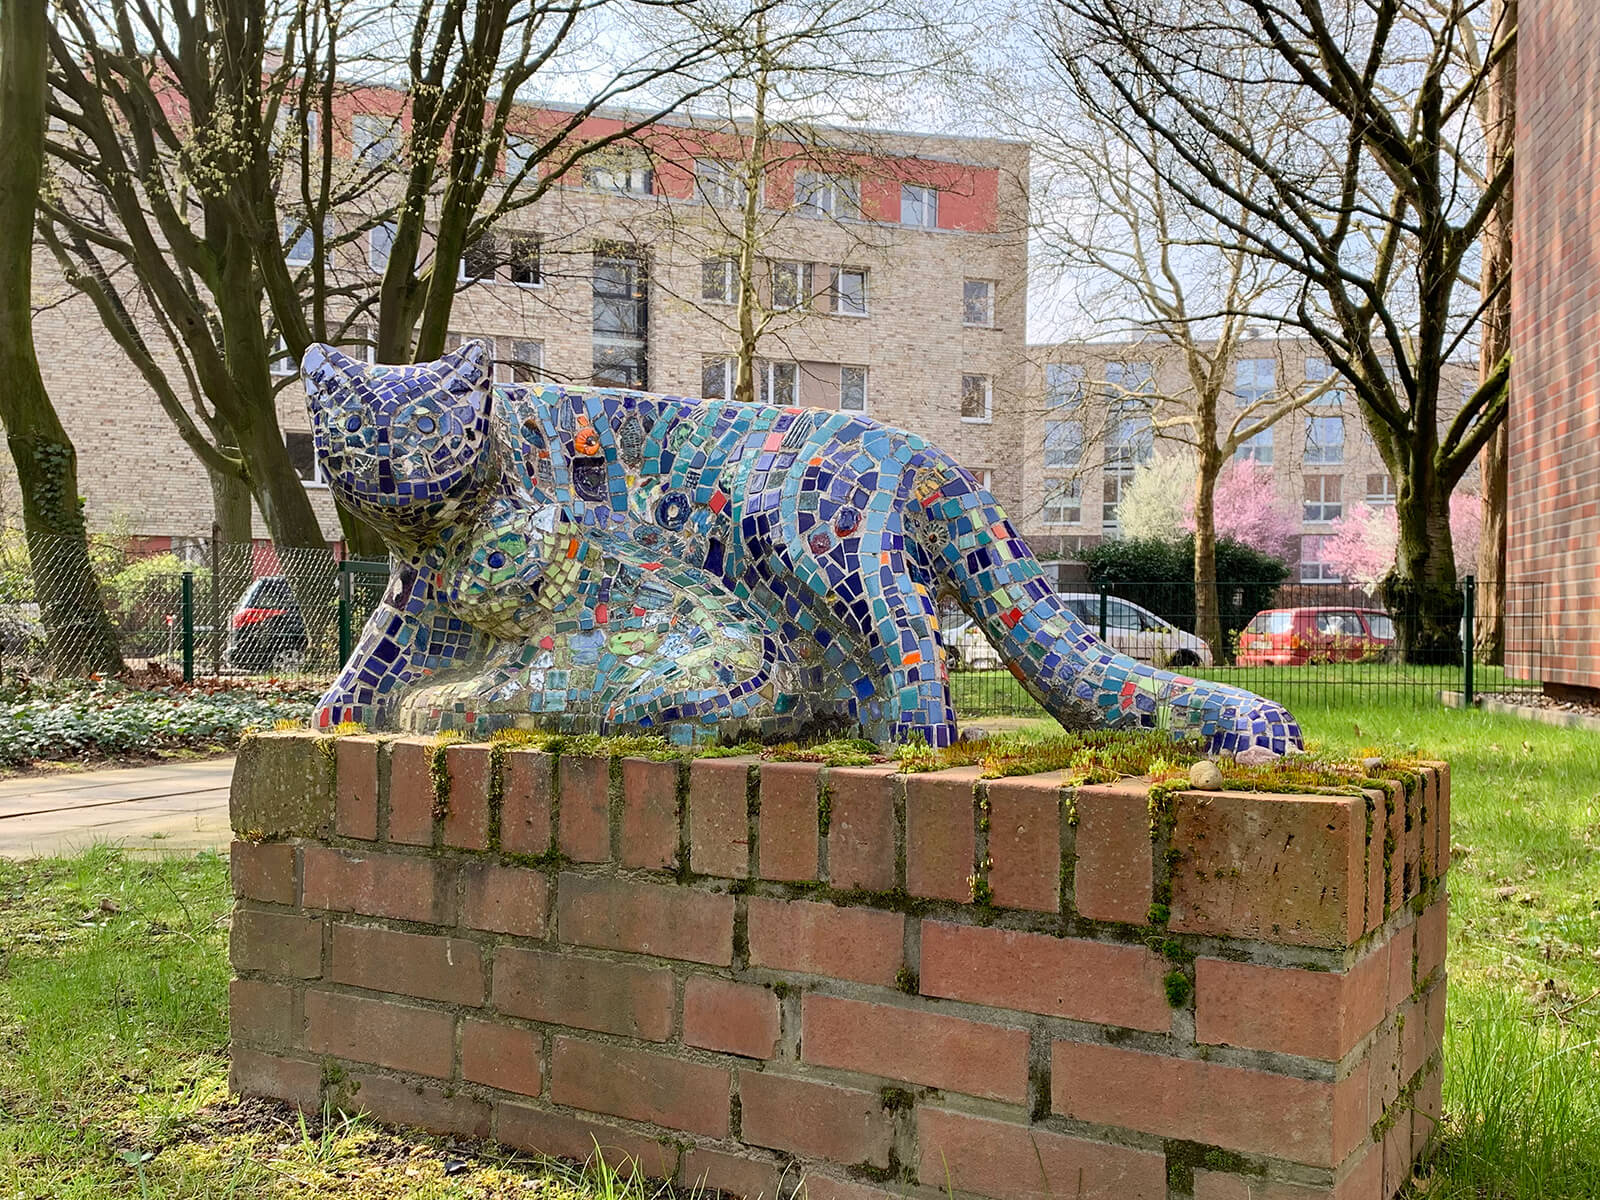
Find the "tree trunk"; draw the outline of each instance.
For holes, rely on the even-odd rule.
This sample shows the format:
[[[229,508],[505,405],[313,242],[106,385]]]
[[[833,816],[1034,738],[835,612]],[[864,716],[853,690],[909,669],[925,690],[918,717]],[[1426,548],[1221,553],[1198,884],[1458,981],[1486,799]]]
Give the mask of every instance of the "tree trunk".
[[[26,541],[53,668],[58,675],[118,671],[122,664],[115,633],[100,596],[88,552],[74,448],[44,388],[31,332],[32,249],[36,202],[41,178],[45,124],[46,7],[43,0],[6,0],[0,8],[0,380],[0,416],[18,475]]]
[[[1216,564],[1216,545],[1214,499],[1218,466],[1202,453],[1196,472],[1194,515],[1195,525],[1194,553],[1195,633],[1211,648],[1216,662],[1226,662],[1232,659],[1231,647],[1225,643],[1222,630]]]
[[[1505,652],[1507,607],[1506,575],[1509,414],[1492,435],[1480,458],[1482,513],[1476,611],[1475,652],[1485,663],[1502,664]],[[1509,185],[1484,226],[1481,283],[1485,296],[1493,295],[1484,314],[1480,358],[1480,381],[1487,379],[1510,348],[1511,294],[1508,279],[1512,266],[1513,191]],[[1512,153],[1515,122],[1516,50],[1512,47],[1489,76],[1486,120],[1488,171],[1492,177]],[[1496,0],[1490,28],[1500,33],[1517,28],[1518,0]]]
[[[210,475],[214,510],[209,594],[205,598],[203,621],[213,629],[205,652],[213,676],[220,674],[229,616],[253,577],[252,499],[248,483],[232,473],[211,470]],[[229,454],[238,454],[235,447],[224,447]]]
[[[1413,463],[1413,475],[1401,482],[1396,502],[1397,534],[1395,565],[1380,583],[1379,593],[1396,626],[1397,652],[1407,664],[1451,665],[1461,662],[1463,598],[1458,586],[1449,527],[1449,492],[1431,472]]]

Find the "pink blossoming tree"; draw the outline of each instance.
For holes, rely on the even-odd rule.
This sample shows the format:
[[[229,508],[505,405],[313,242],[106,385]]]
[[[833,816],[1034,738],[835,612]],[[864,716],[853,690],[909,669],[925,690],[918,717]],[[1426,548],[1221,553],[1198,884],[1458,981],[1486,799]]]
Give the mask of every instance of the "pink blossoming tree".
[[[1340,519],[1333,523],[1330,536],[1323,549],[1323,559],[1345,579],[1373,590],[1394,563],[1398,534],[1395,510],[1392,506],[1373,508],[1358,502]],[[1452,540],[1462,563],[1475,562],[1483,507],[1478,496],[1457,492],[1450,499],[1450,523]]]

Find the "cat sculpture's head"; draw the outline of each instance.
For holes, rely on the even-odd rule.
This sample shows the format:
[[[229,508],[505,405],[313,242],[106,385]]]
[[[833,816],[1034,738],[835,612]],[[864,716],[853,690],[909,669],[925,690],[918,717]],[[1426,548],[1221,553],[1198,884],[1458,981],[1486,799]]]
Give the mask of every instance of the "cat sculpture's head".
[[[315,344],[307,348],[301,363],[316,452],[329,487],[346,505],[388,534],[437,526],[480,502],[492,476],[490,425],[492,402],[491,360],[485,344],[470,340],[435,362],[398,366],[366,364],[329,345]]]

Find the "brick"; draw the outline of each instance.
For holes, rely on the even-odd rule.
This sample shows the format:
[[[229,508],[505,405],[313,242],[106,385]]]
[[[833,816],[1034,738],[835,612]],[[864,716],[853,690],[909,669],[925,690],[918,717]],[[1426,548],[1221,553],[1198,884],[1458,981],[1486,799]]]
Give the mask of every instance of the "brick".
[[[1178,794],[1173,845],[1181,857],[1173,867],[1170,927],[1173,931],[1254,938],[1286,944],[1341,948],[1356,942],[1365,928],[1365,803],[1354,798],[1232,792],[1192,793]],[[1084,838],[1080,815],[1078,871],[1082,871]]]
[[[229,1029],[232,1040],[271,1049],[288,1049],[295,1046],[298,1030],[294,992],[287,987],[259,980],[232,979],[229,986]]]
[[[1429,1153],[1437,1126],[1442,1116],[1442,1060],[1434,1060],[1426,1071],[1413,1099],[1411,1156],[1415,1162]]]
[[[753,760],[737,757],[720,759],[702,759],[691,761],[688,800],[691,869],[697,873],[733,878],[747,878],[749,857],[748,776]]]
[[[247,1096],[262,1096],[286,1101],[304,1110],[317,1111],[321,1106],[321,1069],[319,1064],[270,1054],[235,1046],[230,1051],[229,1089],[231,1093]]]
[[[470,1006],[481,1006],[485,997],[485,974],[479,946],[467,939],[409,933],[380,928],[336,923],[332,929],[330,979],[335,982],[363,988]]]
[[[902,914],[862,907],[844,907],[831,904],[749,897],[747,904],[750,965],[892,987],[902,966],[905,919]]]
[[[347,1110],[367,1112],[381,1122],[420,1128],[436,1133],[482,1138],[489,1134],[490,1106],[484,1102],[433,1084],[413,1084],[366,1073],[351,1073],[341,1089],[348,1098],[342,1106]]]
[[[305,994],[306,1045],[309,1050],[347,1060],[442,1078],[451,1076],[454,1053],[454,1017],[448,1013],[385,1000],[311,990]]]
[[[382,739],[372,736],[346,736],[338,739],[336,745],[336,790],[335,829],[341,836],[374,842],[378,836],[378,757]]]
[[[661,762],[630,758],[621,761],[623,799],[620,834],[620,860],[623,866],[652,869],[670,869],[677,866],[679,849],[678,796],[679,763],[675,761]]]
[[[1365,789],[1362,794],[1368,810],[1365,820],[1370,822],[1371,828],[1367,835],[1365,928],[1369,933],[1384,924],[1386,896],[1385,853],[1384,847],[1387,825],[1385,815],[1385,801],[1383,791],[1375,789]]]
[[[728,1154],[700,1147],[692,1147],[683,1155],[678,1174],[678,1184],[697,1196],[717,1192],[732,1196],[773,1200],[778,1194],[780,1171],[775,1163],[742,1155]]]
[[[1418,769],[1422,780],[1423,792],[1420,813],[1420,851],[1419,890],[1438,877],[1439,871],[1436,855],[1437,845],[1435,825],[1438,813],[1438,773],[1431,767],[1423,765]]]
[[[820,1066],[837,1067],[996,1100],[1021,1103],[1027,1099],[1029,1034],[1023,1029],[995,1026],[909,1008],[808,993],[802,1001],[802,1060]]]
[[[661,1054],[562,1036],[555,1039],[552,1053],[551,1098],[557,1104],[633,1119],[716,1138],[727,1136],[730,1116],[730,1074],[726,1070],[672,1058]]]
[[[918,1179],[925,1185],[1006,1200],[1051,1200],[1069,1196],[1076,1200],[1167,1200],[1166,1158],[1160,1153],[1069,1136],[1019,1124],[920,1106],[917,1111]]]
[[[435,793],[432,777],[432,765],[435,743],[432,739],[404,738],[395,740],[390,746],[389,808],[388,841],[396,843],[425,846],[432,844],[433,836]]]
[[[820,767],[814,763],[795,762],[791,763],[764,763],[760,771],[759,857],[761,878],[779,880],[814,880],[818,874],[819,813],[818,804]]]
[[[1411,1113],[1409,1107],[1396,1111],[1394,1122],[1384,1131],[1382,1140],[1383,1176],[1383,1196],[1394,1196],[1407,1184],[1411,1174]]]
[[[516,750],[507,752],[504,758],[501,821],[501,848],[508,853],[542,855],[551,850],[552,836],[553,755],[533,750]]]
[[[533,1020],[655,1041],[666,1041],[673,1028],[674,984],[671,971],[581,957],[568,953],[554,954],[503,946],[497,953],[493,970],[493,1004],[499,1011]]]
[[[1080,786],[1074,800],[1077,816],[1072,903],[1080,915],[1093,919],[1135,924],[1147,924],[1153,897],[1153,862],[1147,785]]]
[[[828,835],[829,881],[835,888],[889,891],[896,885],[896,864],[894,794],[896,772],[894,768],[832,768],[824,774],[829,798],[829,824]]]
[[[906,776],[906,888],[913,896],[966,902],[971,900],[976,854],[974,811],[974,786],[980,776],[977,768],[962,768]]]
[[[322,739],[303,732],[265,732],[246,739],[239,747],[229,794],[230,827],[253,841],[269,841],[295,837],[324,839],[331,835],[335,818],[335,771]]]
[[[497,1022],[468,1019],[461,1024],[461,1066],[463,1079],[508,1091],[538,1097],[542,1088],[541,1037],[533,1031]]]
[[[1414,979],[1415,921],[1409,921],[1394,930],[1386,944],[1388,959],[1388,996],[1386,1008],[1390,1011],[1397,1009],[1414,991]]]
[[[1402,1031],[1391,1021],[1382,1026],[1373,1040],[1367,1056],[1369,1096],[1366,1116],[1369,1124],[1377,1123],[1395,1102],[1399,1094],[1402,1083],[1400,1072]],[[1409,1019],[1415,1008],[1414,1002],[1408,1001],[1402,1011]]]
[[[487,850],[490,844],[489,792],[492,772],[492,753],[489,745],[450,745],[446,751],[446,767],[450,782],[446,808],[442,824],[442,840],[445,845],[470,850]]]
[[[768,1059],[774,1055],[780,1031],[780,1015],[778,997],[770,989],[696,974],[686,981],[684,992],[683,1039],[688,1045],[731,1053],[751,1058]]]
[[[524,867],[506,867],[485,863],[470,863],[463,868],[464,887],[461,923],[468,928],[543,939],[547,930],[549,881],[543,872]]]
[[[1448,899],[1441,898],[1433,903],[1420,914],[1416,923],[1416,982],[1420,985],[1445,964],[1448,935]]]
[[[369,854],[307,845],[304,854],[303,903],[305,907],[443,925],[453,923],[453,889],[447,884],[442,863],[430,858],[373,853]]]
[[[322,919],[302,915],[245,909],[235,909],[230,932],[230,961],[235,970],[254,971],[302,979],[316,979],[322,974]]]
[[[558,885],[558,931],[562,942],[723,966],[731,965],[734,900],[731,896],[700,892],[677,886],[593,878],[563,872]]]
[[[863,1164],[887,1168],[893,1137],[893,1123],[878,1093],[774,1074],[745,1070],[739,1076],[742,1140],[753,1144],[850,1165]]]
[[[1365,1136],[1366,1078],[1361,1072],[1337,1084],[1301,1079],[1255,1070],[1089,1043],[1057,1041],[1052,1044],[1052,1111],[1075,1120],[1124,1128],[1317,1166],[1331,1167],[1341,1161]]]
[[[1438,873],[1441,877],[1448,871],[1451,861],[1450,823],[1451,771],[1449,763],[1440,761],[1428,764],[1436,771],[1436,794],[1435,799],[1436,815],[1433,823],[1436,842],[1435,860],[1438,865]]]
[[[1200,957],[1195,964],[1195,1040],[1201,1043],[1265,1050],[1337,1062],[1382,1022],[1386,1014],[1388,955],[1381,945],[1363,957],[1348,972],[1321,972]]]
[[[679,1158],[677,1144],[635,1134],[612,1126],[510,1102],[499,1102],[494,1105],[494,1130],[495,1140],[522,1150],[589,1164],[598,1154],[609,1168],[625,1179],[635,1170],[652,1179],[672,1179],[676,1174]]]
[[[562,756],[557,769],[560,786],[559,845],[563,854],[577,862],[606,862],[611,856],[609,807],[610,759],[603,757]]]
[[[988,853],[990,864],[988,878],[995,905],[1049,912],[1059,911],[1061,880],[1061,790],[1065,777],[1061,772],[1029,777],[993,780],[986,785],[989,810]]]
[[[1164,1033],[1171,1028],[1172,1012],[1165,995],[1166,962],[1144,947],[926,920],[922,924],[920,987],[924,995]]]
[[[1420,891],[1422,824],[1422,811],[1425,801],[1425,783],[1420,775],[1406,788],[1406,807],[1404,825],[1404,844],[1405,850],[1403,880],[1403,897],[1408,900]]]
[[[290,843],[253,843],[236,840],[230,846],[230,874],[234,895],[268,903],[291,905],[295,903],[295,880],[296,846]]]
[[[1391,915],[1401,908],[1404,898],[1404,867],[1406,842],[1405,825],[1405,790],[1399,782],[1394,782],[1391,787],[1391,796],[1386,803],[1393,806],[1387,817],[1388,831],[1385,849],[1386,859],[1386,885],[1385,908],[1386,915]]]

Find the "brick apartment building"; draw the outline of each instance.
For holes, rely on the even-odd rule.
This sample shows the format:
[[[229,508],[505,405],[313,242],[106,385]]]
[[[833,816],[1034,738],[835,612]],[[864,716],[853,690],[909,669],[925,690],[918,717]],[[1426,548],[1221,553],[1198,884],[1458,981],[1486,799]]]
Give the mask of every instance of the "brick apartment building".
[[[1025,387],[1028,146],[1008,141],[835,130],[816,130],[813,143],[774,145],[762,185],[758,283],[765,323],[757,395],[773,402],[855,410],[926,435],[986,477],[1003,504],[1018,506],[1023,471],[999,414]],[[450,338],[481,337],[492,342],[500,380],[597,383],[693,396],[732,395],[736,330],[735,288],[725,231],[739,197],[727,157],[740,154],[740,131],[687,119],[664,122],[563,178],[540,202],[520,209],[461,262]],[[149,392],[129,370],[86,299],[76,296],[42,248],[36,259],[36,338],[46,385],[76,443],[90,527],[158,538],[206,537],[213,519],[208,478]],[[275,361],[280,426],[330,539],[338,538],[338,520],[316,468],[295,362]],[[387,252],[381,195],[364,198],[350,228],[370,231],[334,250],[330,276],[377,280]],[[354,105],[334,143],[349,157],[388,151],[373,114],[396,106],[381,94],[377,102]],[[308,239],[287,211],[283,223],[293,263]],[[616,117],[586,123],[579,136],[600,137],[619,127]],[[356,322],[340,340],[360,350],[369,331]],[[0,515],[6,488],[15,482],[0,474]]]
[[[1508,628],[1509,655],[1542,655],[1542,677],[1548,693],[1600,700],[1600,190],[1600,27],[1591,0],[1525,0],[1520,9],[1516,147],[1512,340],[1515,358],[1509,428],[1508,580],[1543,584],[1543,628]]]
[[[1019,414],[1024,443],[1022,527],[1041,558],[1064,562],[1078,549],[1118,533],[1116,508],[1137,465],[1182,450],[1181,443],[1155,435],[1152,411],[1159,420],[1164,403],[1181,412],[1190,384],[1180,355],[1168,345],[1145,341],[1063,343],[1031,346],[1027,399]],[[1306,583],[1340,582],[1338,574],[1321,556],[1332,524],[1358,502],[1374,507],[1394,504],[1395,487],[1348,389],[1329,385],[1318,397],[1250,440],[1236,455],[1270,467],[1279,505],[1298,519],[1298,579]],[[1304,341],[1264,337],[1243,341],[1233,367],[1232,400],[1240,406],[1288,397],[1328,380],[1330,366]],[[1477,383],[1474,368],[1449,367],[1442,397],[1456,402]],[[1224,427],[1234,416],[1224,409],[1218,416]]]

